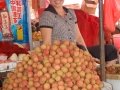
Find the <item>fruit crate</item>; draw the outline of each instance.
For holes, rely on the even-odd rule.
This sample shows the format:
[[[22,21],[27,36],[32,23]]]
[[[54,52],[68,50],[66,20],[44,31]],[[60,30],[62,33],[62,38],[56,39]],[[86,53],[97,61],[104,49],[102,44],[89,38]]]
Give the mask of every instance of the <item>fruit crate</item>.
[[[7,75],[7,73],[8,73],[14,70],[14,68],[9,69],[8,67],[7,69],[3,68],[6,70],[0,70],[0,90],[2,90],[2,86],[3,82],[5,79]]]
[[[17,62],[7,62],[3,63],[0,63],[0,90],[1,90],[2,83],[6,77],[8,72],[13,71],[16,66]]]
[[[19,61],[14,61],[12,62],[0,63],[0,80],[4,79],[5,78],[6,78],[7,73],[14,70],[15,69],[18,62],[21,62]]]
[[[0,66],[0,72],[4,72],[9,71],[15,68],[17,63],[18,62],[7,62],[5,63],[1,63]]]
[[[5,70],[7,71],[2,72],[4,71],[0,72],[0,90],[2,90],[2,87],[3,83],[7,76],[7,72],[8,74],[11,70],[12,71],[12,69],[10,70]]]
[[[120,64],[114,64],[114,65],[109,67],[105,70],[107,70],[106,74],[107,72],[106,77],[109,79],[113,79],[120,80]]]
[[[111,83],[113,87],[113,90],[120,90],[120,64],[116,64],[114,65],[115,69],[117,69],[119,70],[115,72],[117,73],[110,74],[106,74],[107,82]],[[115,71],[115,70],[114,69],[114,71]]]

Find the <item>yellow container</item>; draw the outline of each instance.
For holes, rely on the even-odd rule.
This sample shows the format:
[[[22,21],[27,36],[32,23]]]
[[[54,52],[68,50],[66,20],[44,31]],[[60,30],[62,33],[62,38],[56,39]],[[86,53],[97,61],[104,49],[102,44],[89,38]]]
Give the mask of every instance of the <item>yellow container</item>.
[[[17,25],[17,40],[23,40],[23,27],[21,25]]]

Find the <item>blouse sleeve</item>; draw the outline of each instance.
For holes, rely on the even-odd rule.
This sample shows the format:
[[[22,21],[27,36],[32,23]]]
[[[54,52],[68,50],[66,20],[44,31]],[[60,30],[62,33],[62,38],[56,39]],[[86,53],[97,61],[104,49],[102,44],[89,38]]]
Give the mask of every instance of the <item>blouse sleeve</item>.
[[[43,13],[40,17],[39,26],[40,28],[44,27],[45,28],[53,28],[54,22],[54,15],[51,13],[47,11],[43,12]]]

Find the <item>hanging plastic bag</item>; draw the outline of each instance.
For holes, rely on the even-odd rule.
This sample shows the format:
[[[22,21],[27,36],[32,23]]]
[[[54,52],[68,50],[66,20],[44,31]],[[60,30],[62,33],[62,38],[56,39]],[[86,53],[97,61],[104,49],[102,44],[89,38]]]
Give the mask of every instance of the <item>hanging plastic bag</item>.
[[[119,21],[117,20],[120,19],[120,0],[115,0],[116,5],[116,9],[114,17],[115,17],[115,21]]]
[[[107,31],[112,32],[116,31],[115,30],[115,24],[118,20],[120,17],[120,0],[104,0],[104,27],[105,27]]]

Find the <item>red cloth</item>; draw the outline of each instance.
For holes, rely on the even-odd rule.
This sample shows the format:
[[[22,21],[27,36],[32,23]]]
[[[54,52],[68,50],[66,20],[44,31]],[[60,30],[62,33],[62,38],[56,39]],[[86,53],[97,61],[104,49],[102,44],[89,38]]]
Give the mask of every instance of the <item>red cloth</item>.
[[[5,54],[9,57],[10,56],[14,53],[19,54],[28,54],[28,50],[24,48],[21,48],[17,45],[12,43],[12,42],[11,42],[4,41],[0,42],[0,52],[1,54]]]
[[[5,0],[0,0],[0,9],[2,9],[6,8],[6,5]]]
[[[90,15],[89,14],[84,12],[85,11],[79,10],[75,10],[75,14],[76,12],[78,26],[82,35],[87,47],[89,47],[94,46],[100,44],[98,43],[99,41],[99,21],[98,17]]]
[[[115,31],[115,24],[120,17],[120,0],[104,0],[104,27],[105,27],[107,31],[105,31],[109,33],[110,31],[110,33]]]

